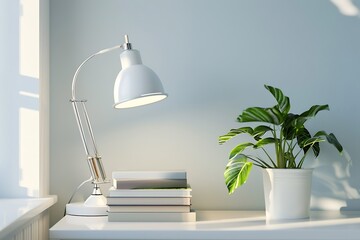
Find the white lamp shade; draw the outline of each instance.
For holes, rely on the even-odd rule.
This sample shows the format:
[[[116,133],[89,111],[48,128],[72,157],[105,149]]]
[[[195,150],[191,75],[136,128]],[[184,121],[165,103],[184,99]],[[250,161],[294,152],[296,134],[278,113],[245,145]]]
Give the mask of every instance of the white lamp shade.
[[[165,94],[162,84],[156,73],[146,66],[142,64],[139,52],[136,50],[128,50],[123,52],[120,56],[122,68],[116,79],[114,89],[114,108],[127,108],[139,106],[159,101],[167,97],[167,94]]]

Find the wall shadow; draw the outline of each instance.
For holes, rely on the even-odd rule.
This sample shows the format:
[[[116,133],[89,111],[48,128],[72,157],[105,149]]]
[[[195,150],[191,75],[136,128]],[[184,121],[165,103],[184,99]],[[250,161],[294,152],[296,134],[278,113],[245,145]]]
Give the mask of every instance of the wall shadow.
[[[357,161],[353,161],[349,154],[345,150],[342,157],[335,157],[343,159],[331,159],[330,155],[321,158],[320,160],[316,160],[316,164],[313,177],[312,209],[319,210],[340,210],[344,211],[353,210],[360,210],[360,197],[359,184],[356,180],[356,173],[360,171],[360,165]]]

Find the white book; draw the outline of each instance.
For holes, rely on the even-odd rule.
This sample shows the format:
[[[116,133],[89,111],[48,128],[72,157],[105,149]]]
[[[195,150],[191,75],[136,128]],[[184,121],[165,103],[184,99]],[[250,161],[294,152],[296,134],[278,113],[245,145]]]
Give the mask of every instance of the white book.
[[[112,178],[115,179],[144,179],[142,180],[149,179],[185,179],[187,178],[186,173],[185,171],[115,171],[113,172],[112,173]]]
[[[195,222],[196,220],[196,212],[178,213],[124,213],[108,212],[108,221],[111,222]]]
[[[110,205],[190,205],[191,203],[191,198],[189,197],[163,197],[165,198],[157,197],[107,197],[107,204]]]
[[[191,197],[191,189],[188,185],[188,188],[182,188],[154,189],[116,189],[112,186],[109,190],[109,197]]]
[[[176,213],[183,212],[190,212],[190,206],[180,206],[182,205],[174,206],[168,206],[164,205],[156,206],[128,206],[124,205],[120,206],[116,206],[112,205],[113,206],[108,206],[108,212],[120,212],[124,213],[133,212],[137,212],[135,213],[141,212],[145,213],[150,212],[160,213],[167,212],[172,212]]]

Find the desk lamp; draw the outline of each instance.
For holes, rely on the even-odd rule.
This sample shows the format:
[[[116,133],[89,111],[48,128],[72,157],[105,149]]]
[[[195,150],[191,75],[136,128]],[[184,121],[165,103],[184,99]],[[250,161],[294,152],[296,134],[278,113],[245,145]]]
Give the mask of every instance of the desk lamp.
[[[125,43],[110,48],[104,49],[86,58],[78,67],[74,75],[72,83],[72,97],[70,101],[72,105],[79,130],[84,149],[87,156],[87,161],[91,174],[91,180],[94,185],[93,191],[90,197],[83,203],[70,203],[66,205],[66,213],[72,215],[94,216],[99,215],[107,215],[106,198],[102,195],[99,184],[108,183],[100,155],[98,151],[90,121],[86,107],[87,100],[76,98],[76,89],[77,77],[81,68],[91,59],[96,56],[105,53],[118,49],[123,50],[120,56],[120,60],[122,69],[117,76],[114,86],[114,107],[119,109],[124,108],[129,108],[153,103],[161,100],[167,97],[160,80],[156,74],[149,68],[142,63],[139,51],[133,49],[126,34],[125,36]]]

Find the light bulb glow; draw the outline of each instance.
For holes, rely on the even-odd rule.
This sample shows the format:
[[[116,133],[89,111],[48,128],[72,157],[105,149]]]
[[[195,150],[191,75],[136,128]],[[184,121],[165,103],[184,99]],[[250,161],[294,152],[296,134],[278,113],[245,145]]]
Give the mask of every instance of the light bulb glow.
[[[166,98],[167,96],[168,95],[164,94],[160,93],[162,94],[154,94],[142,96],[139,97],[131,100],[118,103],[115,103],[114,107],[119,109],[126,108],[130,108],[145,105],[157,102],[162,100]]]

